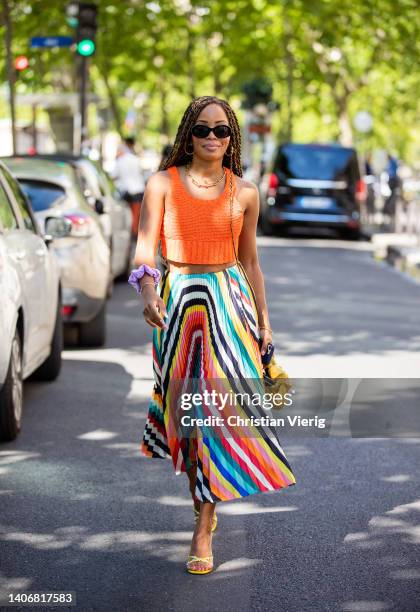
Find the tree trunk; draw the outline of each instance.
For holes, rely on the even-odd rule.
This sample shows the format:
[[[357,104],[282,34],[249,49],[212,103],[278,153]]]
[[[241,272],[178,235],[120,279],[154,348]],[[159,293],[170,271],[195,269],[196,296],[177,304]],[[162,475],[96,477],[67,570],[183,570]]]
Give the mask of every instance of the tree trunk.
[[[285,56],[286,74],[286,85],[287,89],[286,98],[286,125],[285,136],[288,141],[292,141],[293,137],[293,106],[294,84],[293,73],[294,59],[290,49],[291,38],[292,40],[290,25],[286,14],[285,16],[284,23],[285,28],[284,45]]]
[[[170,129],[169,124],[169,119],[167,109],[167,92],[166,88],[165,83],[161,76],[159,79],[159,86],[161,101],[161,135],[164,135],[169,141],[169,133]]]
[[[348,113],[348,100],[347,96],[340,98],[337,102],[338,126],[339,124],[340,143],[345,146],[353,146],[353,133],[351,124],[350,119]]]
[[[214,64],[213,83],[214,91],[214,95],[220,97],[221,97],[222,89],[222,85],[220,77],[220,68],[216,65],[218,64]]]
[[[100,71],[102,78],[104,82],[107,93],[110,107],[112,115],[114,120],[114,124],[117,131],[121,138],[123,138],[122,120],[120,111],[115,93],[112,87],[109,82],[108,73],[106,67],[100,66]]]
[[[6,72],[9,89],[9,97],[11,121],[12,147],[13,155],[15,155],[17,147],[16,128],[15,96],[15,80],[16,80],[13,63],[12,50],[12,24],[10,16],[10,8],[8,0],[3,0],[3,17],[5,29],[6,62]]]
[[[188,31],[188,39],[186,53],[186,62],[188,67],[189,79],[189,95],[191,99],[195,98],[195,69],[193,57],[194,43],[194,34],[190,31]]]

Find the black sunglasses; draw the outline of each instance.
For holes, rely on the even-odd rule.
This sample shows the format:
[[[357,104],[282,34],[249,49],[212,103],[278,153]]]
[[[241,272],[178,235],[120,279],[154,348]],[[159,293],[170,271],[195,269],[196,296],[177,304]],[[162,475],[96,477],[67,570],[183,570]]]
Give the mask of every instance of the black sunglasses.
[[[195,137],[200,138],[205,138],[209,136],[210,132],[213,132],[218,139],[225,138],[229,137],[231,134],[231,130],[230,126],[226,125],[218,125],[212,128],[208,126],[201,124],[197,124],[192,127],[191,132]]]

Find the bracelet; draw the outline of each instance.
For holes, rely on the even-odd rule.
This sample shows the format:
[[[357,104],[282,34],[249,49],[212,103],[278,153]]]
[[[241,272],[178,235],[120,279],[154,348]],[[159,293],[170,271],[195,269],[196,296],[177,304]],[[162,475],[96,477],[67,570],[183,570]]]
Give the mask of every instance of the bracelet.
[[[259,326],[260,331],[262,329],[263,329],[268,331],[272,333],[272,329],[266,326]]]
[[[139,284],[140,288],[140,289],[139,293],[141,294],[143,290],[143,289],[146,285],[150,285],[155,287],[156,289],[156,286],[154,282],[144,282],[143,284]]]
[[[161,276],[160,270],[151,267],[146,264],[142,264],[139,268],[132,270],[128,279],[128,283],[135,288],[136,292],[140,294],[141,292],[141,288],[140,279],[146,274],[153,276],[155,288],[158,284]]]

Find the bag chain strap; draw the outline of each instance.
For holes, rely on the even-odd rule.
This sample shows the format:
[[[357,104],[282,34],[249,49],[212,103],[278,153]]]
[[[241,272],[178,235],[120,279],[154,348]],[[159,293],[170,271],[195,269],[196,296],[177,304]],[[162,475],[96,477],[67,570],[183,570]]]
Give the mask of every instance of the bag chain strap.
[[[229,192],[230,208],[230,225],[232,241],[234,253],[235,255],[236,263],[242,274],[251,291],[255,306],[255,310],[257,311],[257,301],[255,292],[244,268],[242,264],[239,260],[237,255],[233,233],[232,221],[233,219],[233,172],[230,168],[229,176],[230,184]]]

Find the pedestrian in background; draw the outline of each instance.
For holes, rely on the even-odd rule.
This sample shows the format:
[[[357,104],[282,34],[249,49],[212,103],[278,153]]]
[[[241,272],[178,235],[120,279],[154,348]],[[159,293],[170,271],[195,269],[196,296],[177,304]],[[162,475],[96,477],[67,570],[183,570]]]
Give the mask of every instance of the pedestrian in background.
[[[390,194],[386,200],[384,204],[383,213],[389,217],[391,224],[395,216],[396,208],[397,201],[399,193],[400,181],[398,173],[398,162],[395,156],[388,154],[388,165],[386,170],[388,177],[388,185],[390,190]]]
[[[122,196],[130,206],[132,214],[132,237],[134,241],[137,236],[141,209],[141,205],[145,188],[145,181],[140,160],[135,151],[135,141],[133,137],[125,137],[124,144],[117,156],[113,177]]]
[[[223,389],[227,380],[263,381],[262,357],[272,348],[272,333],[265,296],[264,281],[258,260],[256,237],[259,205],[258,188],[242,177],[240,128],[234,111],[226,101],[213,96],[203,96],[193,100],[183,115],[171,153],[147,182],[134,261],[139,268],[132,271],[129,281],[142,294],[144,319],[153,329],[153,368],[155,381],[142,440],[142,453],[148,457],[171,458],[176,472],[187,473],[196,523],[186,570],[193,574],[207,574],[213,570],[212,533],[217,527],[216,503],[242,498],[260,492],[278,490],[295,484],[296,480],[274,429],[256,423],[251,430],[238,424],[226,431],[225,427],[193,425],[192,435],[185,431],[179,406],[180,396],[176,383],[208,386],[220,381]],[[160,237],[168,266],[162,277],[156,266],[156,247]],[[220,414],[221,406],[202,402],[190,415]],[[228,407],[239,415],[248,414],[242,404]]]
[[[365,161],[365,174],[364,179],[366,186],[367,191],[366,196],[366,205],[367,219],[368,223],[373,223],[375,218],[375,206],[376,194],[375,189],[376,177],[372,161],[372,155],[369,151],[366,156]]]

